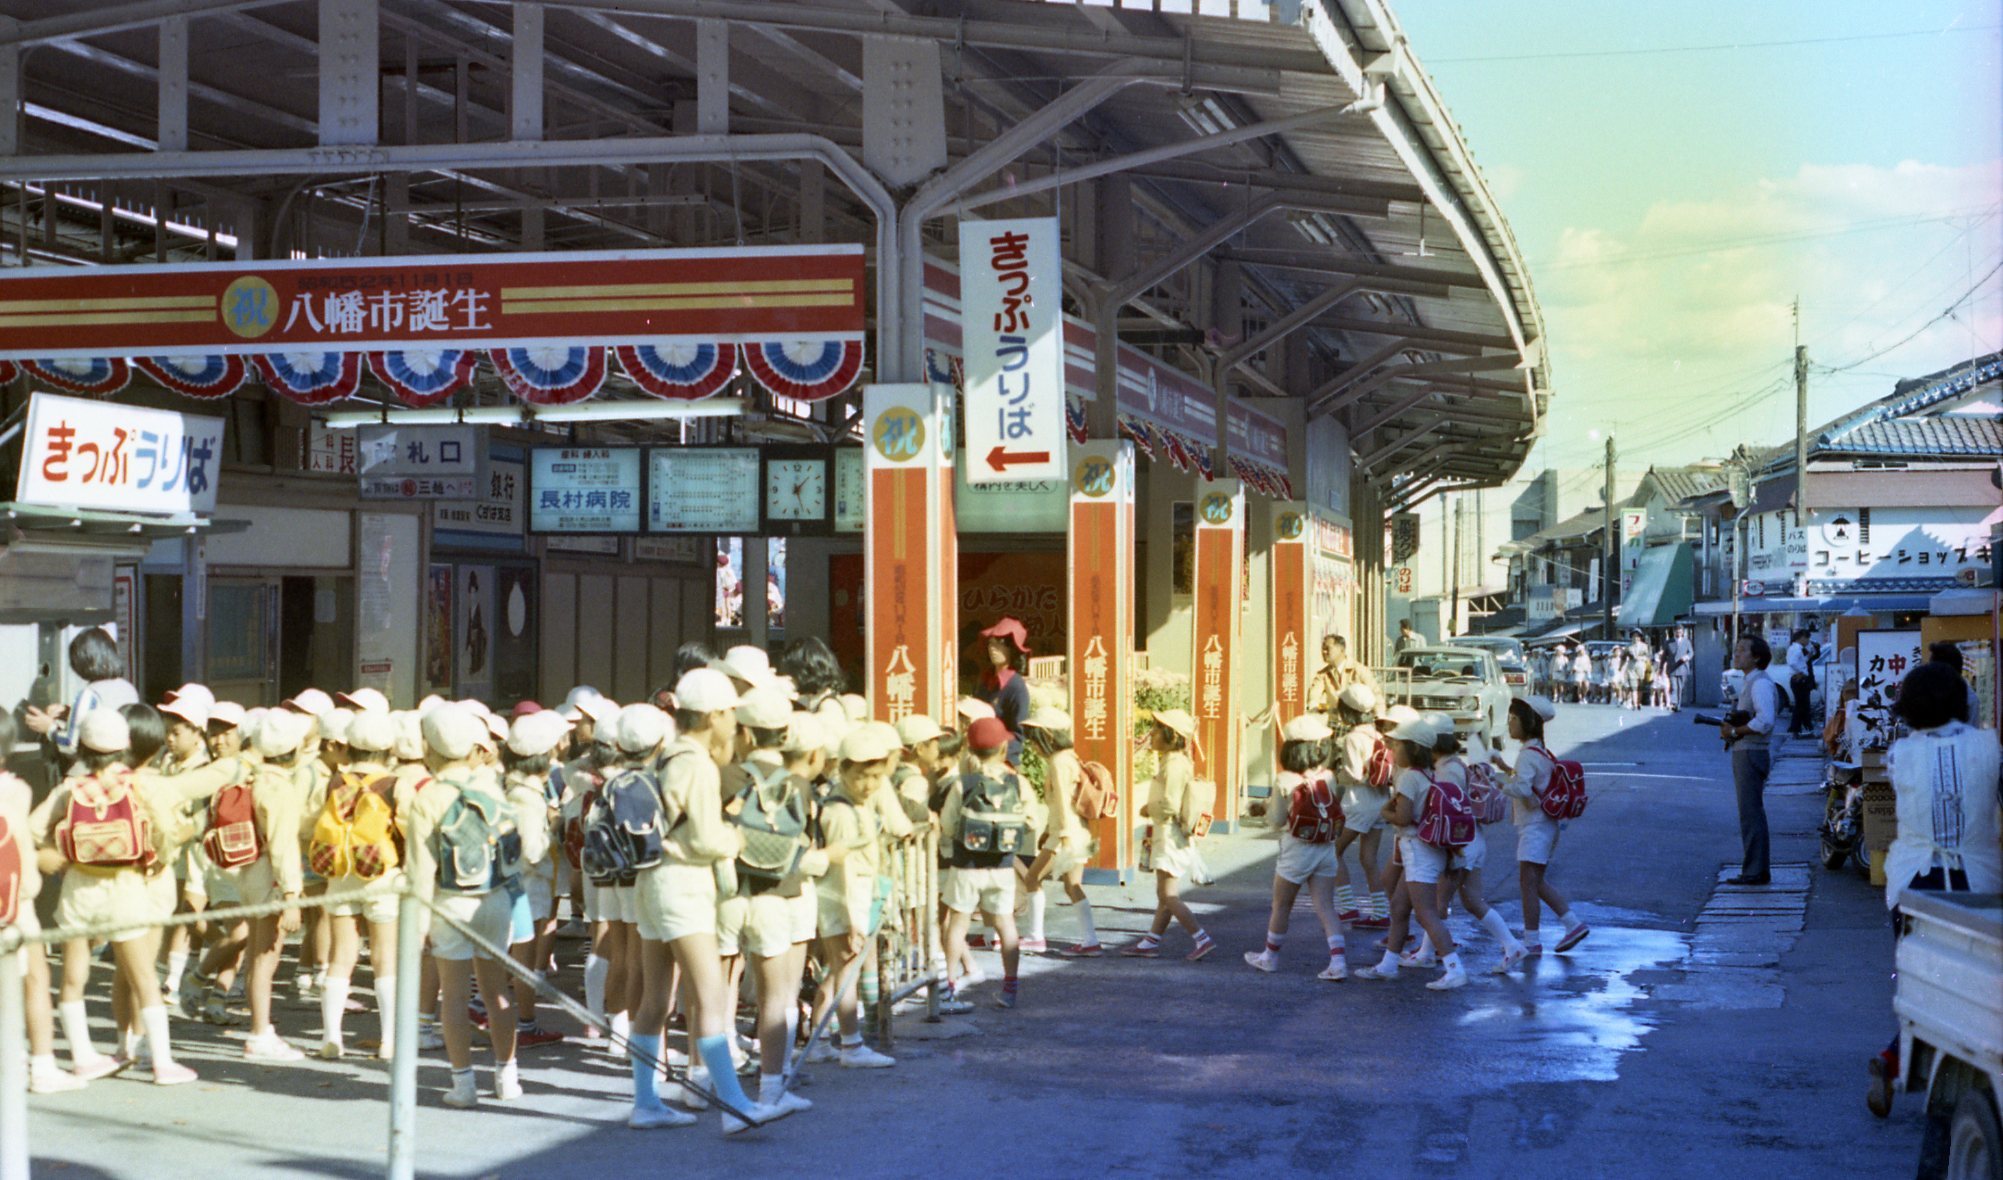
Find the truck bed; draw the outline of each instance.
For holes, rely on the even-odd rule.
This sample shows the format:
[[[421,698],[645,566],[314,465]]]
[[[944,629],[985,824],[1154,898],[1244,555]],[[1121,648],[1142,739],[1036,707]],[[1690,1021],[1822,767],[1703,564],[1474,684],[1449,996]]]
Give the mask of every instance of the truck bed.
[[[1908,927],[1897,948],[1898,981],[1894,1004],[1901,1028],[1901,1066],[1908,1085],[1917,1087],[1921,1081],[1910,1074],[1915,1039],[1934,1049],[1926,1066],[1935,1066],[1943,1055],[1957,1058],[1994,1078],[2003,1077],[2003,895],[1909,891],[1902,902]]]

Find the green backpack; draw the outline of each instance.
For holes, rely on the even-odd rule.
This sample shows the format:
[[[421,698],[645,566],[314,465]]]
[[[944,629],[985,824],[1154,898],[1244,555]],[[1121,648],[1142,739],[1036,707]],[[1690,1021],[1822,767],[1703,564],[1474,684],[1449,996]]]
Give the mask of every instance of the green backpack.
[[[739,792],[736,824],[743,840],[738,859],[738,872],[754,892],[765,892],[796,876],[800,861],[810,847],[810,819],[804,793],[791,788],[791,777],[783,767],[767,769],[748,761],[740,765],[751,781]]]
[[[1027,841],[1029,827],[1020,778],[1012,774],[996,779],[970,772],[962,777],[962,808],[960,844],[963,849],[984,859],[1001,858],[1016,854]]]
[[[438,886],[461,893],[484,894],[519,877],[521,861],[521,838],[504,801],[461,788],[441,818],[432,837],[432,847],[438,863]]]

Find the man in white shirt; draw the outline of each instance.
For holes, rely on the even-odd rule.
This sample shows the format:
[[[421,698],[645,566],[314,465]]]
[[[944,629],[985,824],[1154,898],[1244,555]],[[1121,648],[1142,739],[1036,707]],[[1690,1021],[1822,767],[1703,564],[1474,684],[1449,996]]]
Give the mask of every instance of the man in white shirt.
[[[1679,711],[1686,700],[1694,661],[1694,649],[1685,628],[1680,626],[1675,629],[1674,638],[1669,649],[1669,668],[1672,684],[1671,711]]]
[[[1770,883],[1769,834],[1763,795],[1771,766],[1770,741],[1777,721],[1780,689],[1766,672],[1771,660],[1771,649],[1764,639],[1754,634],[1740,637],[1733,652],[1733,666],[1746,675],[1739,699],[1741,709],[1750,714],[1743,724],[1721,723],[1720,730],[1730,755],[1738,808],[1744,857],[1741,874],[1725,882],[1737,885],[1766,885]]]
[[[1791,711],[1790,736],[1799,736],[1807,730],[1811,721],[1811,696],[1814,685],[1807,631],[1798,629],[1792,634],[1786,657],[1790,676]]]

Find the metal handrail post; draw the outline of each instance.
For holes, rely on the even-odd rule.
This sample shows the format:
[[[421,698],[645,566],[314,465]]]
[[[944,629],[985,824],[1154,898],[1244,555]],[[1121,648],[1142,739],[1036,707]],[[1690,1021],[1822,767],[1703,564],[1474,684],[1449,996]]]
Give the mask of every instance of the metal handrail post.
[[[419,920],[425,911],[417,896],[415,883],[407,880],[398,904],[398,925],[396,955],[397,979],[393,1002],[394,1050],[391,1071],[389,1140],[387,1176],[392,1180],[415,1180],[415,1132],[417,1066],[420,1052],[417,1016],[423,935]]]
[[[16,946],[0,946],[0,1180],[29,1180],[30,1170],[26,1103],[28,1066],[25,1024],[25,995],[20,961],[22,952]]]

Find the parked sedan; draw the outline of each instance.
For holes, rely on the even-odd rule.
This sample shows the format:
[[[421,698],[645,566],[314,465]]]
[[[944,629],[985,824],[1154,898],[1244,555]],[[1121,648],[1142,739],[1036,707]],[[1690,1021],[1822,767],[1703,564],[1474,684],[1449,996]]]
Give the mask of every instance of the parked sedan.
[[[1478,733],[1493,744],[1507,734],[1506,715],[1512,693],[1492,652],[1473,647],[1442,646],[1410,649],[1397,655],[1397,666],[1411,670],[1411,705],[1422,712],[1441,712],[1451,718],[1459,735]]]
[[[1531,688],[1524,646],[1519,639],[1501,636],[1457,636],[1447,641],[1450,645],[1487,650],[1494,654],[1506,685],[1512,694],[1527,695]]]

